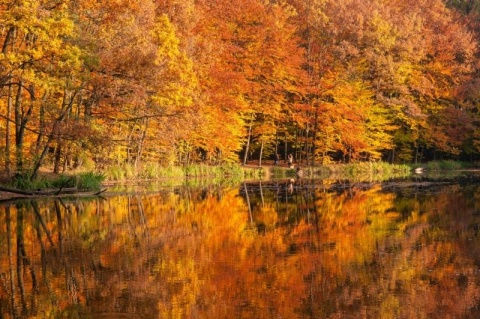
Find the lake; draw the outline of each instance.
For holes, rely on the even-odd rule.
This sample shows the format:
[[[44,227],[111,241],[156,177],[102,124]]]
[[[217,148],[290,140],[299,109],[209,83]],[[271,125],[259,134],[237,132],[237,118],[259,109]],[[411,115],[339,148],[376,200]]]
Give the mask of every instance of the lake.
[[[380,183],[354,183],[347,181],[311,180],[248,182],[233,186],[169,187],[119,193],[112,192],[96,198],[68,198],[9,201],[0,204],[0,318],[245,318],[479,318],[480,311],[480,182],[463,177],[459,180],[437,181],[418,179]]]

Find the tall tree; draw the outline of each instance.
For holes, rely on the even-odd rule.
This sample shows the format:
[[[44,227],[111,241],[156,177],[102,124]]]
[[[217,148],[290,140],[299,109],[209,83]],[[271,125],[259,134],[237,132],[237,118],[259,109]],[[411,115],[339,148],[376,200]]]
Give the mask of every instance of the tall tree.
[[[290,99],[300,91],[301,75],[301,64],[304,56],[299,44],[292,18],[295,14],[294,8],[282,1],[272,3],[254,0],[245,0],[233,8],[230,3],[219,1],[202,5],[210,20],[202,28],[207,32],[213,30],[222,37],[215,42],[222,54],[218,61],[224,65],[215,64],[211,78],[220,78],[227,86],[223,91],[232,97],[236,104],[224,105],[229,100],[217,101],[223,104],[216,107],[225,108],[234,107],[234,118],[239,117],[245,121],[246,141],[244,151],[244,163],[253,137],[258,138],[261,145],[267,143],[272,143],[281,117],[281,110],[286,109]]]
[[[100,145],[104,152],[100,153],[111,161],[123,163],[139,164],[142,159],[159,160],[159,156],[168,157],[176,143],[188,126],[182,130],[182,124],[177,124],[192,104],[192,95],[197,82],[189,59],[181,49],[175,28],[167,16],[159,11],[152,1],[122,1],[107,4],[95,4],[90,8],[95,14],[85,11],[83,21],[92,35],[84,34],[85,38],[90,44],[93,56],[99,61],[92,67],[90,85],[93,93],[89,107],[92,120],[107,129],[111,143]],[[90,5],[87,0],[84,5]],[[169,122],[173,127],[168,127]]]
[[[2,33],[3,39],[2,47],[3,57],[1,61],[2,78],[6,80],[7,85],[2,85],[3,89],[7,88],[7,106],[13,106],[13,118],[6,116],[7,123],[13,122],[15,130],[15,151],[16,171],[22,173],[27,169],[33,168],[32,178],[34,177],[50,143],[59,134],[58,130],[71,108],[77,92],[82,88],[82,80],[79,75],[81,63],[81,50],[76,46],[68,41],[73,35],[73,23],[68,10],[68,2],[63,2],[57,5],[53,5],[47,1],[14,1],[1,5],[6,9],[1,18],[1,23],[6,31]],[[33,148],[34,140],[41,141],[45,135],[46,139],[41,155],[27,151]],[[51,123],[48,131],[42,131],[33,119],[42,123]],[[32,157],[26,157],[27,153],[38,157],[34,162]],[[8,139],[5,144],[11,144]],[[7,110],[6,114],[11,115]]]

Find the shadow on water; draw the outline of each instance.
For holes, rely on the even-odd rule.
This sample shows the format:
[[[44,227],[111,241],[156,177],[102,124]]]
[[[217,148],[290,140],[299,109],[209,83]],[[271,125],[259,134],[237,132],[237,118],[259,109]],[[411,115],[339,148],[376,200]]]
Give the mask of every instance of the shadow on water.
[[[480,205],[480,184],[477,176],[464,174],[454,179],[425,176],[379,183],[291,178],[219,186],[203,185],[159,188],[149,184],[142,190],[106,194],[104,198],[71,198],[11,201],[0,206],[0,318],[252,318],[477,318],[480,313]]]

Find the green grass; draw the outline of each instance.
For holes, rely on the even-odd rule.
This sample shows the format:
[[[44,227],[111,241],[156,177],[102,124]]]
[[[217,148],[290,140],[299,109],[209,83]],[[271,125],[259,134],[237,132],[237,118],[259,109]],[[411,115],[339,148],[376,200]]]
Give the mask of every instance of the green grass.
[[[72,176],[66,175],[60,175],[54,178],[40,177],[33,181],[29,180],[29,174],[17,175],[8,185],[14,188],[29,190],[75,187],[86,190],[99,190],[103,181],[150,180],[170,180],[183,181],[188,184],[198,185],[211,184],[219,185],[240,182],[245,179],[276,179],[293,178],[297,176],[297,169],[274,166],[252,167],[245,167],[238,164],[211,165],[201,164],[196,164],[183,167],[177,166],[163,166],[157,163],[147,163],[137,167],[130,165],[119,165],[108,167],[103,173],[87,172]],[[467,163],[446,160],[444,161],[437,161],[419,165],[393,164],[382,162],[365,162],[350,164],[335,164],[311,167],[306,166],[301,168],[303,178],[340,179],[347,179],[359,181],[383,181],[394,178],[402,178],[410,176],[416,167],[425,167],[427,172],[453,171],[468,167]]]
[[[267,168],[263,167],[242,167],[243,175],[244,179],[263,179],[268,177],[270,173]]]
[[[76,187],[76,180],[78,179],[71,176],[63,175],[59,175],[59,176],[49,181],[51,187],[56,188],[65,188]]]
[[[147,163],[136,169],[133,165],[113,166],[109,167],[105,172],[106,181],[119,181],[133,179],[161,179],[165,178],[196,177],[203,177],[207,178],[237,176],[243,176],[244,172],[241,166],[236,164],[213,165],[199,164],[188,165],[184,167],[176,166],[162,166],[157,163]]]
[[[218,177],[239,176],[243,176],[243,172],[242,167],[236,164],[211,165],[199,164],[193,164],[195,165],[190,165],[183,168],[183,173],[184,171],[185,176],[190,177],[194,176],[195,177]]]
[[[72,176],[68,175],[60,175],[53,177],[40,177],[34,180],[30,180],[29,174],[15,176],[8,185],[9,187],[25,190],[41,190],[48,189],[71,188],[77,188],[81,190],[99,190],[105,178],[104,175],[92,172],[81,173],[81,174]]]
[[[38,178],[34,180],[30,180],[30,174],[25,173],[27,174],[18,174],[14,177],[12,179],[8,185],[10,187],[23,190],[36,190],[48,188],[52,186],[51,182],[46,179],[42,178]]]
[[[363,181],[382,181],[394,178],[402,178],[410,176],[412,171],[411,166],[404,164],[391,164],[383,162],[360,162],[362,163],[346,164],[342,164],[326,165],[331,172],[331,176],[341,179],[349,179]]]
[[[76,186],[78,189],[91,190],[100,190],[102,183],[105,179],[105,175],[92,172],[87,172],[81,174],[77,176],[76,180],[77,184]]]
[[[402,178],[410,176],[413,170],[420,167],[425,168],[427,175],[432,172],[449,171],[454,171],[471,167],[471,165],[465,162],[446,160],[440,161],[432,161],[425,164],[413,164],[409,165],[405,164],[391,164],[383,162],[366,162],[350,164],[336,164],[326,166],[332,171],[331,175],[338,178],[346,178],[356,180],[382,181],[394,178]]]
[[[432,161],[427,163],[426,165],[426,169],[429,170],[433,171],[440,170],[457,170],[467,168],[471,166],[467,163],[458,161],[448,160],[443,160],[439,161]]]
[[[408,165],[400,165],[381,162],[363,162],[352,164],[341,164],[321,165],[313,167],[309,166],[302,166],[300,170],[301,178],[313,178],[326,179],[330,178],[339,179],[347,179],[367,181],[378,181],[387,180],[393,178],[406,177],[411,174],[411,167]],[[276,166],[258,168],[257,170],[263,173],[254,177],[265,178],[280,179],[293,178],[297,177],[298,173],[296,168],[292,168]],[[252,172],[256,172],[254,168],[245,168],[245,172],[250,172],[253,176]],[[245,173],[246,178],[250,177],[249,173]]]
[[[124,180],[126,176],[124,169],[120,166],[111,166],[106,169],[105,172],[106,179],[112,181]]]
[[[273,167],[270,168],[270,177],[274,179],[279,179],[292,178],[296,176],[296,171],[294,168],[290,168],[273,166]]]

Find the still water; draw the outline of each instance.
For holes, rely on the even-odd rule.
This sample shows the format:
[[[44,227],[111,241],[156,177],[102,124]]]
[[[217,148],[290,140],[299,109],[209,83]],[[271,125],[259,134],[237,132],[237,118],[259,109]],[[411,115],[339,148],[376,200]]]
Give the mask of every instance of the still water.
[[[147,193],[111,194],[101,198],[26,200],[0,204],[0,318],[252,318],[479,318],[480,312],[480,189],[477,183],[452,182],[437,184],[416,181],[381,184],[362,184],[319,181],[282,181],[245,183],[235,187],[176,187]]]

